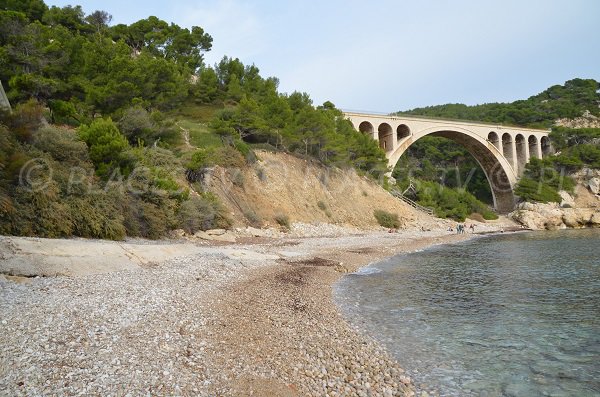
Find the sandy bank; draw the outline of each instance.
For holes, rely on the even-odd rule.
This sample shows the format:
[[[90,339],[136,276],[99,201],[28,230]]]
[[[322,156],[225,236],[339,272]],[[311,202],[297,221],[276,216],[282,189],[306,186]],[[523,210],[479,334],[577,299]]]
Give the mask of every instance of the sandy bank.
[[[52,268],[53,272],[70,276],[36,278],[25,284],[0,279],[0,394],[5,395],[179,395],[276,395],[280,396],[329,395],[412,395],[412,383],[383,349],[369,338],[354,331],[341,317],[331,298],[333,283],[346,272],[394,254],[469,238],[439,230],[395,233],[380,232],[331,237],[265,239],[253,243],[216,246],[185,243],[111,242],[1,238],[0,271]]]

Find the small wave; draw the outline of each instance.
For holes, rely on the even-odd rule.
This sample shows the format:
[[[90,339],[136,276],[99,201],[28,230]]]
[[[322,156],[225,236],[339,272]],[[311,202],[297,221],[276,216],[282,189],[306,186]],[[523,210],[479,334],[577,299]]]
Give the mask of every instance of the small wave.
[[[378,268],[374,267],[364,267],[353,273],[351,274],[356,275],[367,275],[374,274],[382,272],[382,270]]]

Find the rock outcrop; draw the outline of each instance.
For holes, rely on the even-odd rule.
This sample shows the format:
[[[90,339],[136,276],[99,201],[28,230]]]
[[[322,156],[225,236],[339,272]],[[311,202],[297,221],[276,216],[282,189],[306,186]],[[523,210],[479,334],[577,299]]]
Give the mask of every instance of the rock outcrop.
[[[581,116],[573,119],[564,118],[562,119],[558,119],[555,121],[555,125],[570,128],[600,128],[600,117],[591,114],[587,109]]]
[[[600,208],[563,208],[557,203],[533,203],[525,202],[518,205],[516,210],[508,216],[527,228],[534,230],[555,230],[569,228],[600,227]]]
[[[552,230],[568,228],[600,227],[600,170],[585,168],[570,176],[576,180],[577,184],[572,195],[565,191],[560,191],[561,203],[533,203],[525,202],[518,205],[516,210],[508,216],[528,229],[539,230]]]

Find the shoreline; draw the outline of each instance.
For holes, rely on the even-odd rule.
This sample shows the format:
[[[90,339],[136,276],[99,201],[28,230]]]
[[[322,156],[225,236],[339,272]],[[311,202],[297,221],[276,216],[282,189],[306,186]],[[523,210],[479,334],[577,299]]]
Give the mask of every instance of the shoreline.
[[[479,233],[456,235],[445,230],[428,231],[366,232],[332,237],[294,237],[230,245],[186,245],[185,255],[163,261],[140,263],[139,268],[69,277],[28,278],[26,285],[0,279],[0,313],[2,318],[0,345],[0,392],[29,396],[33,392],[75,395],[85,387],[86,392],[119,394],[119,390],[133,393],[182,394],[182,395],[245,395],[303,396],[303,395],[411,396],[415,394],[410,378],[375,340],[355,329],[344,318],[334,300],[334,285],[345,274],[396,255],[481,236]],[[173,244],[140,244],[140,251],[155,253]],[[129,259],[142,260],[131,247]],[[35,367],[38,377],[27,373],[26,368]],[[100,359],[110,350],[111,363]],[[88,335],[103,331],[99,341]],[[66,334],[71,344],[60,343]],[[142,368],[129,375],[127,368]],[[28,257],[17,249],[15,256]],[[102,365],[91,365],[99,359]]]

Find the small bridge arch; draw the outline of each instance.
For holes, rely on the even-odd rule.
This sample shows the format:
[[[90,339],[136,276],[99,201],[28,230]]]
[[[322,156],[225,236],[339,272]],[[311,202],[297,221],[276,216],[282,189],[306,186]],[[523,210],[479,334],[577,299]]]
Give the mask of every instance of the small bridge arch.
[[[514,188],[526,165],[531,157],[541,158],[549,154],[551,149],[548,138],[548,131],[544,130],[504,126],[469,122],[401,116],[387,116],[362,113],[345,112],[345,116],[349,119],[357,130],[369,135],[379,142],[381,148],[385,151],[389,166],[393,168],[404,153],[414,142],[427,135],[444,137],[453,140],[467,149],[481,166],[490,184],[496,210],[503,213],[513,210],[515,202]]]

